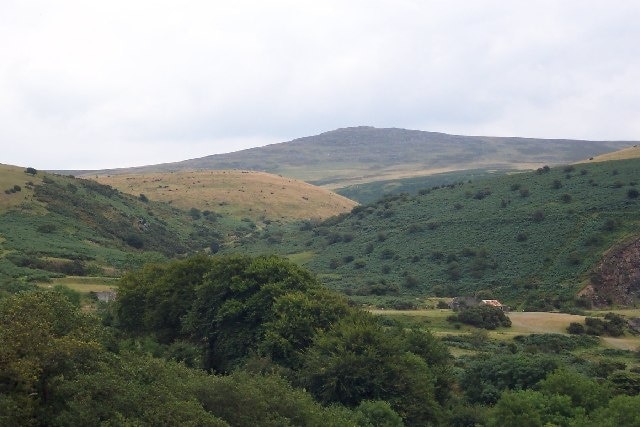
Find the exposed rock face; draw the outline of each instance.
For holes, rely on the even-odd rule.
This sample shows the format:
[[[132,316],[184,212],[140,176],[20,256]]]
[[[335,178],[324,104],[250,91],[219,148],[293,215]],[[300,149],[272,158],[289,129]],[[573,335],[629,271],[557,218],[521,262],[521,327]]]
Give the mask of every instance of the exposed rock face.
[[[640,297],[640,237],[609,250],[595,268],[591,278],[591,283],[580,292],[579,296],[585,296],[591,299],[594,305],[603,306],[612,304],[629,305],[636,299]]]

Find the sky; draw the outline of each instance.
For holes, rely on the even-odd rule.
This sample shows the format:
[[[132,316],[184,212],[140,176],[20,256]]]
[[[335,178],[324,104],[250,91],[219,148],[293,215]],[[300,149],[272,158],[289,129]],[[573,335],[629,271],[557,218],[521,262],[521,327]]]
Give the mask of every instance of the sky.
[[[349,126],[396,127],[457,134],[554,138],[640,140],[640,2],[636,0],[510,0],[399,0],[183,1],[143,0],[0,0],[0,163],[48,169],[96,169],[144,165],[183,160],[289,140]]]

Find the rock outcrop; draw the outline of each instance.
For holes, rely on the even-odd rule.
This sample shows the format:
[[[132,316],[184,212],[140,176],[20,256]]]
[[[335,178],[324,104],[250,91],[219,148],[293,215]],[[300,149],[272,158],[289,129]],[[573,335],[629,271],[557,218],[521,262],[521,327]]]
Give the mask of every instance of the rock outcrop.
[[[605,306],[613,304],[620,305],[632,305],[640,296],[640,236],[613,248],[606,253],[595,268],[591,276],[590,283],[578,294],[590,299],[595,306]]]

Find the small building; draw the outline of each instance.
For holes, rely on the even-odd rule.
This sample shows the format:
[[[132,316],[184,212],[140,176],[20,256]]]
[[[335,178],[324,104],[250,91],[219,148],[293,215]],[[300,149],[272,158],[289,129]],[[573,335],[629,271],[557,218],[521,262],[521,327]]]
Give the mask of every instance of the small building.
[[[500,308],[502,311],[507,312],[509,311],[509,307],[504,305],[498,300],[482,300],[481,299],[480,304],[492,306],[498,308]]]
[[[487,305],[499,308],[505,312],[511,311],[509,307],[504,305],[498,300],[481,300],[477,298],[470,296],[461,296],[453,298],[450,306],[453,311],[458,311],[470,307],[474,307],[480,305]]]

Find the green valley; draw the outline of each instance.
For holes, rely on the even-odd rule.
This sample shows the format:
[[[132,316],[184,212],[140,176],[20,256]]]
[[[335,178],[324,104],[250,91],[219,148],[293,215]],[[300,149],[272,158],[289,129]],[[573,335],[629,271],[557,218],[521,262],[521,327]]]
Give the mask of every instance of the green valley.
[[[243,240],[235,250],[287,254],[306,253],[304,264],[317,273],[329,286],[354,296],[355,300],[394,300],[402,296],[451,296],[476,293],[502,298],[526,309],[550,309],[575,304],[578,292],[590,282],[595,266],[613,246],[638,239],[640,227],[638,188],[639,159],[541,168],[537,171],[467,181],[420,190],[418,195],[392,195],[372,203],[354,208],[350,214],[332,218],[321,223],[307,223],[263,231],[257,239],[255,235]],[[608,302],[629,303],[620,295]],[[631,299],[636,298],[638,289],[634,285]]]

